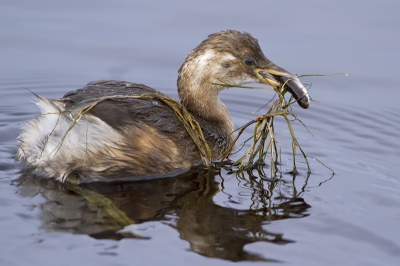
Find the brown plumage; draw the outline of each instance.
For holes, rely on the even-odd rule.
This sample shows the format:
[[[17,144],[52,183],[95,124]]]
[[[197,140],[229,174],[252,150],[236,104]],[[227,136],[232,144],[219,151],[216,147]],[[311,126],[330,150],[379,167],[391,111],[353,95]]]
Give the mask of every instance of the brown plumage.
[[[28,123],[19,137],[20,144],[17,157],[36,169],[38,174],[63,180],[72,173],[78,176],[107,177],[138,176],[167,173],[192,166],[200,161],[199,153],[191,138],[171,108],[159,100],[122,97],[101,101],[79,119],[75,126],[68,132],[68,128],[74,119],[69,112],[75,113],[82,103],[101,97],[117,95],[122,96],[140,95],[158,92],[144,85],[121,81],[104,80],[90,83],[83,88],[66,94],[61,99],[49,100],[42,98],[38,104],[41,108],[43,115]],[[182,103],[198,122],[211,149],[213,158],[218,159],[232,143],[234,136],[233,122],[225,106],[218,98],[218,92],[228,87],[214,84],[223,82],[235,85],[257,82],[275,86],[286,82],[288,88],[303,107],[307,108],[309,99],[305,90],[298,79],[283,69],[275,65],[264,56],[256,40],[250,34],[229,30],[212,34],[189,54],[179,71],[178,84],[178,92]]]

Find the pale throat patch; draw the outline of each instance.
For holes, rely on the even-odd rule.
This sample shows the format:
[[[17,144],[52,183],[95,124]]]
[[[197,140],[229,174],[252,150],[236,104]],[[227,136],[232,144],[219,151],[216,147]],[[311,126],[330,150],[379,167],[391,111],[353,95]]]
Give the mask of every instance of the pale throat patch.
[[[221,61],[223,62],[230,61],[238,59],[237,58],[230,54],[226,53],[225,54],[224,53]]]
[[[235,80],[231,80],[230,83],[233,85],[240,85],[250,83],[258,83],[258,80],[251,77],[247,75],[241,75],[243,76],[238,76]],[[238,59],[231,54],[225,53],[221,59],[222,63],[231,61],[236,60]],[[223,80],[223,75],[221,77]]]
[[[192,65],[191,74],[191,86],[189,86],[190,90],[195,93],[202,89],[204,78],[208,78],[210,82],[220,83],[222,81],[227,82],[233,85],[239,85],[251,83],[258,83],[259,80],[244,73],[240,76],[238,76],[234,79],[230,78],[230,80],[224,80],[224,75],[229,72],[229,68],[222,67],[225,62],[233,61],[238,60],[236,57],[229,53],[217,54],[212,50],[208,50],[203,54],[197,57]],[[221,87],[221,90],[228,88]]]
[[[197,66],[196,66],[198,70],[199,71],[203,72],[206,68],[210,60],[211,59],[215,57],[215,52],[212,50],[208,50],[197,59]]]
[[[195,60],[191,70],[188,71],[192,73],[191,74],[192,86],[189,87],[191,91],[195,91],[200,90],[205,77],[212,77],[218,74],[218,78],[222,78],[228,70],[223,67],[221,63],[238,59],[232,55],[227,53],[219,54],[217,59],[216,53],[212,50],[208,50],[203,54],[197,57]],[[217,82],[217,80],[210,80],[210,82]]]

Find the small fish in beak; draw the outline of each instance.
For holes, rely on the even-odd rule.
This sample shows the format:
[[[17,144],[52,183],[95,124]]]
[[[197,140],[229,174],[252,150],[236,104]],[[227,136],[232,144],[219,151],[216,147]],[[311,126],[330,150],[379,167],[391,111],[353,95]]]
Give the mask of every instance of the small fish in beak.
[[[271,68],[265,69],[258,69],[258,75],[261,82],[268,85],[275,87],[284,85],[287,91],[291,93],[301,107],[305,109],[309,108],[310,99],[307,91],[304,86],[296,76],[278,67],[276,67],[280,70],[269,69]]]

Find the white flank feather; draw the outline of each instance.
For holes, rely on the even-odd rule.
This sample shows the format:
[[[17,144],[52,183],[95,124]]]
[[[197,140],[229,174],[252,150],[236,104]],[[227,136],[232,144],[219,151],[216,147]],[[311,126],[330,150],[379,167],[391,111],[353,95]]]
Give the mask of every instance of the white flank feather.
[[[79,161],[81,166],[85,166],[85,159],[90,156],[103,149],[105,153],[109,152],[108,147],[114,147],[118,141],[120,134],[103,121],[91,115],[83,115],[73,126],[74,118],[78,113],[69,113],[65,112],[61,102],[54,101],[50,101],[36,94],[40,101],[36,103],[41,110],[42,114],[35,119],[27,123],[23,128],[22,132],[18,138],[20,145],[17,152],[17,158],[25,161],[29,164],[34,166],[39,173],[46,176],[55,178],[62,181],[71,173],[68,168],[70,160]],[[104,169],[97,168],[96,170],[100,171]],[[70,131],[68,131],[71,125],[73,125]]]

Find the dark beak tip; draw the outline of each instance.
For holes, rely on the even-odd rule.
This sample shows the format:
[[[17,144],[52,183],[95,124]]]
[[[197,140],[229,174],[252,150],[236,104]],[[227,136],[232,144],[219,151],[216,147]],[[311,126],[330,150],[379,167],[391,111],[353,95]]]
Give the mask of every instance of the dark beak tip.
[[[309,101],[308,97],[304,96],[304,97],[298,100],[298,104],[304,109],[308,109],[310,104]]]

